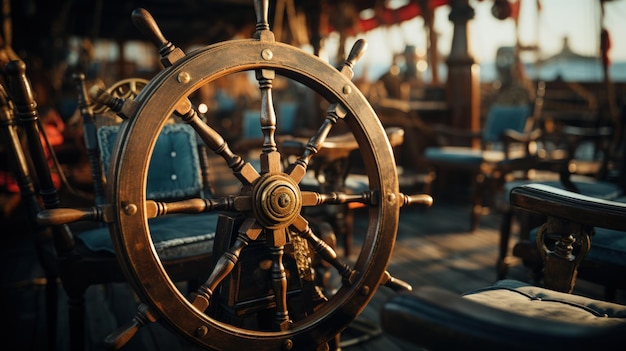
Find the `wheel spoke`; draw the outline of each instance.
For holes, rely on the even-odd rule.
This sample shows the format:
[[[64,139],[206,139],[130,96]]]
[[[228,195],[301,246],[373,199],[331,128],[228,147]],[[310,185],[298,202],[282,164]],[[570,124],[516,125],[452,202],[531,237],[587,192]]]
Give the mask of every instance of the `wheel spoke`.
[[[239,230],[238,235],[234,243],[218,260],[215,268],[205,283],[203,283],[192,297],[192,305],[201,311],[205,311],[209,306],[212,295],[218,285],[232,270],[239,260],[241,250],[249,244],[251,240],[255,240],[261,232],[261,229],[253,218],[248,218],[244,222]]]
[[[287,307],[287,281],[285,269],[283,264],[284,246],[274,246],[270,247],[270,253],[272,257],[272,271],[271,275],[272,279],[272,285],[274,292],[276,307],[274,323],[277,330],[284,331],[289,329],[290,322]]]
[[[146,200],[146,211],[148,219],[169,214],[180,213],[200,213],[216,211],[238,210],[237,203],[243,203],[242,199],[232,196],[226,196],[216,199],[195,198],[178,201],[168,202],[150,200]]]
[[[371,190],[356,194],[349,194],[341,192],[320,193],[311,191],[302,191],[303,207],[306,206],[310,207],[325,204],[336,204],[357,203],[361,203],[370,206],[375,206],[378,204],[377,195],[377,191]]]
[[[311,158],[321,150],[323,144],[331,130],[338,120],[344,118],[347,114],[345,109],[339,104],[336,103],[329,106],[327,110],[326,117],[319,129],[309,140],[306,145],[302,155],[293,163],[287,171],[291,178],[298,183],[300,182],[306,173]]]
[[[256,71],[256,76],[261,94],[261,100],[260,123],[263,136],[263,141],[261,159],[261,173],[277,173],[281,171],[281,155],[277,151],[277,147],[275,137],[277,119],[273,105],[272,90],[272,83],[275,77],[275,73],[273,70],[261,69]]]
[[[258,173],[250,163],[244,161],[242,157],[234,153],[230,148],[228,144],[220,134],[216,130],[212,128],[203,121],[189,103],[188,106],[177,108],[177,111],[183,110],[185,112],[176,112],[186,124],[191,125],[201,138],[208,148],[220,156],[226,161],[228,166],[243,185],[250,185],[259,177]]]
[[[376,206],[380,203],[379,195],[379,191],[371,190],[356,194],[349,194],[341,192],[320,193],[311,191],[302,191],[302,206],[307,207],[316,206],[324,204],[334,204],[361,203],[370,206]],[[410,206],[415,206],[430,207],[434,201],[429,194],[417,194],[409,195],[401,193],[397,193],[400,199],[399,203],[401,207]]]
[[[348,265],[342,262],[338,257],[337,253],[325,242],[313,233],[306,219],[300,216],[292,223],[291,227],[297,235],[307,240],[315,252],[324,260],[332,265],[338,272],[341,276],[344,283],[352,284],[358,275],[358,272],[354,270]]]

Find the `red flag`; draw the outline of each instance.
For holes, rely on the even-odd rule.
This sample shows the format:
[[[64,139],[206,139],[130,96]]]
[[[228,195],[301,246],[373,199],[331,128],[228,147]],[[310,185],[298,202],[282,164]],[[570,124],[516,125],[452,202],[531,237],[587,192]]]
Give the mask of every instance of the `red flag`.
[[[509,1],[510,5],[511,13],[511,15],[510,15],[513,20],[517,22],[519,17],[520,8],[521,2],[521,0],[516,0],[518,1]]]

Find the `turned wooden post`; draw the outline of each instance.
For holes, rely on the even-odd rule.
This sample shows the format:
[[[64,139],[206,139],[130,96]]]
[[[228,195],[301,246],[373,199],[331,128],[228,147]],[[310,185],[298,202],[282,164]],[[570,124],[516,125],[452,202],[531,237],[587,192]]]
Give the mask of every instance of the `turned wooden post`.
[[[452,127],[476,131],[480,130],[480,84],[479,77],[480,69],[472,54],[469,38],[468,23],[474,16],[474,11],[467,0],[452,0],[451,5],[451,10],[449,18],[453,23],[454,27],[451,50],[446,62],[448,66],[447,91],[447,100],[450,113],[449,120]],[[471,146],[478,147],[477,143]]]

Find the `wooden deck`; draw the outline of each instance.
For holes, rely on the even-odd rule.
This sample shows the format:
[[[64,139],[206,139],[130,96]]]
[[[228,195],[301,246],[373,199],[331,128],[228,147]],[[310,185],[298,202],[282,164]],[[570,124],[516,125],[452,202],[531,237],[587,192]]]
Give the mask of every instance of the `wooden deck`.
[[[395,249],[388,270],[393,275],[415,286],[428,285],[443,287],[458,293],[487,285],[494,282],[499,220],[497,212],[484,215],[478,230],[473,233],[467,232],[469,217],[468,204],[437,202],[429,209],[403,208]],[[4,350],[44,350],[49,348],[45,337],[44,280],[24,223],[15,220],[2,222],[1,251],[2,278],[1,283],[3,324],[1,338]],[[103,350],[102,339],[120,324],[131,320],[137,305],[137,300],[127,284],[115,284],[107,286],[94,286],[88,289],[87,296],[88,309],[87,328],[89,332],[90,350]],[[158,323],[154,323],[141,330],[123,350],[195,350],[199,349]],[[415,346],[396,340],[382,333],[367,341],[351,345],[347,341],[351,332],[343,333],[344,350],[416,350]],[[378,311],[385,300],[394,293],[389,288],[381,287],[369,305],[358,318],[360,322],[378,327]],[[57,350],[68,350],[66,303],[62,288],[59,284],[59,320]],[[576,292],[589,296],[602,297],[601,287],[580,280]],[[529,273],[517,262],[511,270],[509,277],[522,280],[529,280]],[[365,224],[361,213],[357,213],[355,246],[358,246],[360,230]]]

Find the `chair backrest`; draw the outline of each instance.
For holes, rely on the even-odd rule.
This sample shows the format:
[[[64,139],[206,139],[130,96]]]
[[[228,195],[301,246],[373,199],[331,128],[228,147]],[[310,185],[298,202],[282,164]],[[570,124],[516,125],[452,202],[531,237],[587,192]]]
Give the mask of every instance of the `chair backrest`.
[[[506,130],[513,130],[521,133],[525,131],[530,117],[532,113],[530,105],[494,105],[489,110],[484,128],[482,140],[486,143],[500,142],[502,133]]]
[[[147,199],[169,199],[203,195],[202,177],[195,132],[191,126],[180,123],[172,123],[164,126],[158,138],[153,152],[148,171],[147,188]],[[106,175],[120,125],[100,127],[97,132],[98,140],[102,163]]]
[[[180,199],[192,197],[210,197],[212,193],[211,179],[208,170],[208,161],[206,153],[206,147],[199,138],[191,126],[183,123],[168,123],[163,128],[154,148],[148,171],[148,176],[146,194],[148,199],[157,200],[165,200]],[[104,186],[114,146],[120,129],[125,122],[116,115],[106,106],[96,108],[88,103],[88,98],[83,75],[77,75],[76,79],[83,122],[86,148],[89,155],[94,185],[96,204],[104,202]],[[117,98],[117,94],[123,94],[122,98],[133,98],[147,82],[140,79],[130,79],[118,82],[110,87],[110,94]]]
[[[537,84],[535,93],[532,99],[529,103],[513,104],[507,104],[499,103],[492,105],[489,109],[482,133],[482,139],[483,145],[490,143],[497,143],[501,141],[501,136],[505,130],[513,130],[520,133],[529,132],[536,127],[543,111],[544,101],[546,91],[544,82],[540,80]]]

